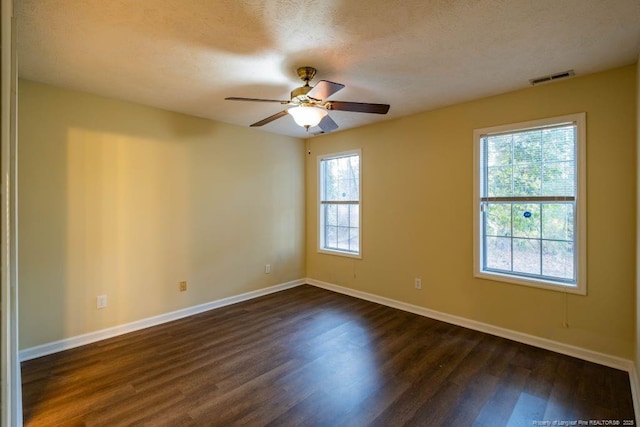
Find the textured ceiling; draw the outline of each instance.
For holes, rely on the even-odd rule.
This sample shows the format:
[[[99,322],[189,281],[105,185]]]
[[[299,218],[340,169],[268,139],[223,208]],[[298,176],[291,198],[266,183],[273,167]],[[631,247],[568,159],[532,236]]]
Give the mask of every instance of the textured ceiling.
[[[19,75],[28,79],[244,126],[282,110],[279,104],[224,101],[227,96],[288,99],[290,90],[301,85],[294,70],[299,66],[313,66],[319,70],[314,81],[324,79],[346,84],[346,88],[329,99],[391,104],[388,116],[336,111],[329,113],[342,130],[529,86],[528,79],[570,69],[582,75],[637,62],[640,51],[640,0],[172,0],[17,0]],[[261,128],[266,131],[301,137],[306,134],[288,115]]]

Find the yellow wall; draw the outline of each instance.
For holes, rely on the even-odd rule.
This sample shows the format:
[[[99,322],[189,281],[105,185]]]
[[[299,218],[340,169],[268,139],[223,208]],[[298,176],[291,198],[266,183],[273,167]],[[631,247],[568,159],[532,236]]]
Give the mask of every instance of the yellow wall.
[[[26,348],[250,291],[304,277],[304,146],[300,140],[205,120],[22,80],[19,87],[19,236],[20,348]],[[96,310],[96,295],[108,294],[108,308]],[[188,280],[188,292],[178,292],[178,282]],[[264,264],[271,263],[272,274],[264,274]]]
[[[631,66],[427,112],[393,121],[308,139],[309,156],[299,140],[24,81],[20,82],[19,220],[20,348],[26,348],[269,286],[305,276],[490,324],[629,359],[634,357],[636,190],[636,66]],[[583,111],[587,113],[588,203],[588,296],[573,295],[473,278],[472,193],[473,129]],[[363,260],[317,253],[317,155],[362,148],[363,188]],[[97,311],[94,298],[101,293],[109,296],[109,308]],[[180,279],[189,281],[189,291],[181,294],[176,288]],[[423,278],[423,290],[413,289],[413,277]],[[272,275],[262,273],[266,262],[272,265]]]
[[[623,68],[528,89],[415,115],[410,117],[314,138],[306,141],[312,153],[306,157],[307,188],[307,273],[308,277],[478,321],[629,359],[634,357],[636,146],[636,66]],[[473,180],[473,129],[568,114],[587,112],[588,296],[581,296],[473,278],[472,192]],[[317,155],[362,148],[362,260],[317,253]],[[414,290],[414,277],[422,277],[422,290]],[[570,327],[562,328],[566,316]]]

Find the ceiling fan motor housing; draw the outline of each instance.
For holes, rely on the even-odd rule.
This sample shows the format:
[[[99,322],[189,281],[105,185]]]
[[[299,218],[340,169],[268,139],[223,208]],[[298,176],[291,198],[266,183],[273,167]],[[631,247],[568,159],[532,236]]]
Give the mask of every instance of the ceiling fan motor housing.
[[[311,86],[305,85],[306,86],[299,87],[291,91],[291,100],[293,101],[297,99],[299,101],[303,103],[308,102],[309,98],[305,95],[313,88]]]
[[[297,88],[291,91],[291,101],[297,101],[301,104],[307,104],[310,100],[306,95],[312,88],[309,83],[314,77],[317,71],[315,68],[307,66],[304,67],[299,67],[297,70],[298,77],[305,82],[304,86]]]

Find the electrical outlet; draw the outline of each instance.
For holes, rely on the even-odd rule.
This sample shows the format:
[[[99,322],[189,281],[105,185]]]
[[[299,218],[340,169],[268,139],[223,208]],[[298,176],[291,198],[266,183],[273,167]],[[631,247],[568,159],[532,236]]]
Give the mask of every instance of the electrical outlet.
[[[179,284],[179,288],[180,292],[188,291],[187,290],[187,281],[181,281]]]
[[[266,264],[265,267],[265,274],[269,274],[271,272],[271,268],[270,264]]]
[[[97,296],[97,308],[100,309],[107,307],[107,295],[101,295]]]
[[[422,289],[422,283],[421,278],[415,278],[414,281],[414,285],[415,289]]]

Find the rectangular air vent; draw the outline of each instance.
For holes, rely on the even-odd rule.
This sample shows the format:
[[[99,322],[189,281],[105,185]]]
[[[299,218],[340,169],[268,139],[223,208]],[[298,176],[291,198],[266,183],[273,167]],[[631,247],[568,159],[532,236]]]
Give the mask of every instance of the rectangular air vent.
[[[533,86],[554,81],[571,77],[575,75],[574,70],[566,71],[549,75],[528,80],[532,86]]]

